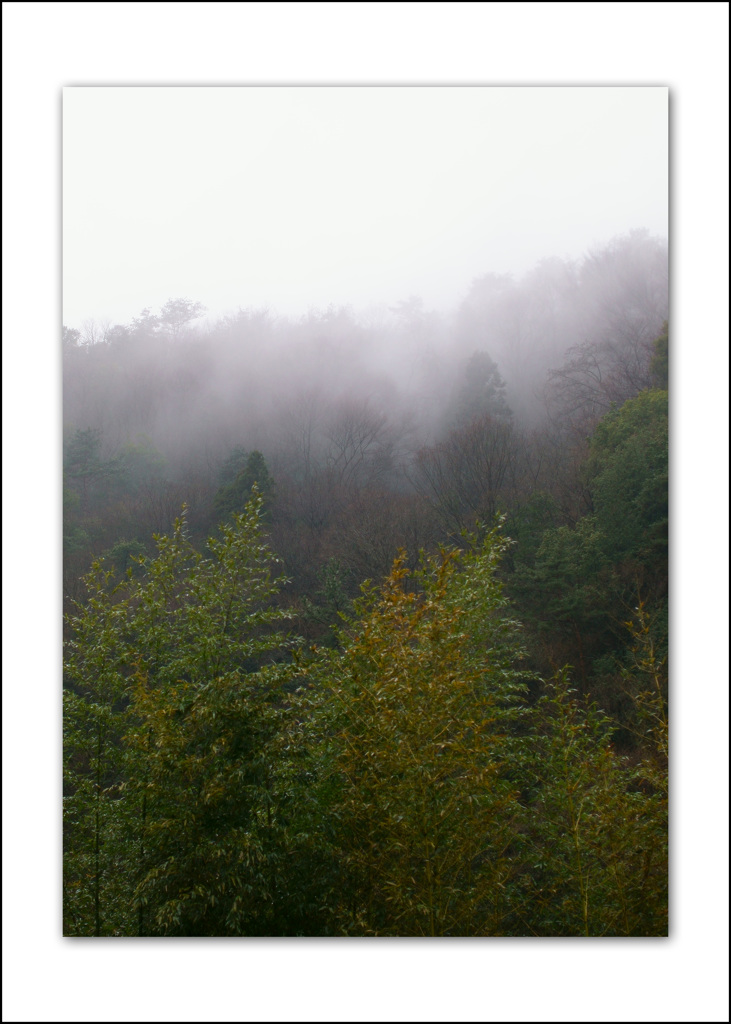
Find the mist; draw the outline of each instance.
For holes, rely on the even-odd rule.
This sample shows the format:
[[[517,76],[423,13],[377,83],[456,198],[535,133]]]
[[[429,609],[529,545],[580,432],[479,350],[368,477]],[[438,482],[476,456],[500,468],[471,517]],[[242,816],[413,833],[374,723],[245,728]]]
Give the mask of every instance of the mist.
[[[134,428],[145,432],[171,454],[175,448],[250,433],[263,443],[274,434],[273,423],[292,417],[297,407],[313,402],[320,411],[346,401],[369,404],[382,415],[407,416],[425,440],[432,439],[444,425],[453,392],[472,353],[485,352],[495,361],[505,387],[509,406],[521,420],[534,426],[548,414],[550,373],[561,370],[570,354],[589,349],[626,358],[652,343],[668,314],[667,242],[638,229],[592,250],[580,262],[547,256],[523,276],[489,273],[472,278],[459,305],[445,311],[428,307],[420,296],[404,297],[393,305],[360,309],[332,304],[294,319],[267,308],[243,307],[218,319],[206,315],[205,307],[193,298],[170,299],[166,306],[179,305],[182,322],[165,321],[165,306],[155,312],[146,307],[126,325],[87,318],[70,331],[79,355],[66,382],[65,420],[77,426],[103,428],[110,444],[122,443]],[[112,351],[116,354],[108,391],[95,396],[83,378]],[[621,400],[621,390],[607,401]]]
[[[667,88],[334,87],[158,88],[75,87],[63,89],[63,319],[86,353],[65,373],[65,429],[99,429],[110,452],[142,433],[164,455],[173,477],[184,477],[193,454],[212,471],[231,445],[247,444],[288,465],[286,435],[299,408],[317,409],[313,440],[326,462],[327,419],[349,404],[388,422],[393,453],[438,442],[455,422],[455,405],[470,356],[483,351],[495,362],[516,424],[531,430],[560,411],[546,389],[550,371],[559,372],[571,350],[594,345],[606,361],[614,344],[648,346],[667,316]]]
[[[653,345],[668,317],[667,243],[643,229],[612,239],[575,262],[548,255],[523,276],[487,273],[465,281],[463,301],[445,312],[430,308],[419,296],[406,296],[391,306],[361,310],[331,304],[296,318],[249,306],[215,319],[195,297],[170,298],[158,311],[147,307],[125,325],[86,318],[80,328],[64,328],[64,435],[68,453],[83,436],[94,437],[98,459],[122,469],[117,490],[105,483],[96,500],[105,525],[83,552],[101,554],[121,538],[142,540],[167,529],[185,502],[201,536],[215,527],[215,496],[225,482],[225,465],[237,453],[261,452],[276,487],[273,527],[276,545],[304,593],[316,586],[318,573],[332,557],[350,568],[353,581],[384,574],[399,547],[416,552],[540,493],[551,494],[565,523],[575,522],[586,512],[578,483],[580,454],[594,425],[605,412],[650,386]],[[69,580],[80,569],[68,558]]]
[[[267,308],[294,319],[327,306],[388,307],[414,294],[443,315],[460,303],[474,275],[493,273],[522,276],[547,256],[576,260],[611,237],[642,227],[661,237],[667,236],[667,88],[475,88],[471,87],[143,88],[65,88],[63,102],[63,322],[77,328],[85,317],[127,323],[145,306],[161,307],[170,296],[195,296],[216,318],[243,308]]]

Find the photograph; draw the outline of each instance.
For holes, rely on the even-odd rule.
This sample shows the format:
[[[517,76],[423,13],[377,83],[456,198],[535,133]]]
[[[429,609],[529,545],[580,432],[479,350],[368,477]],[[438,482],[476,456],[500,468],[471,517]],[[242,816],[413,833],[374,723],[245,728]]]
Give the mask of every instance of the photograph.
[[[67,938],[666,938],[668,934],[669,594],[668,582],[669,382],[673,332],[669,296],[670,91],[667,84],[72,84],[60,89],[63,567],[63,935]]]

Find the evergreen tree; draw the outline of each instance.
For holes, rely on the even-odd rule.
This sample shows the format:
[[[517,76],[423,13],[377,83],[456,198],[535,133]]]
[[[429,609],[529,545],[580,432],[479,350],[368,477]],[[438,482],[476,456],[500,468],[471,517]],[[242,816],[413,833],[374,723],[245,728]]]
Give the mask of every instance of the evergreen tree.
[[[97,563],[87,582],[93,598],[70,618],[66,668],[69,685],[65,722],[66,747],[67,931],[72,934],[262,934],[271,927],[275,882],[276,793],[271,779],[283,714],[283,681],[289,670],[275,663],[289,643],[277,627],[290,616],[271,603],[283,579],[271,575],[277,563],[261,539],[261,496],[255,492],[242,512],[222,527],[222,537],[210,540],[208,558],[195,551],[186,534],[184,517],[176,522],[171,536],[157,537],[157,556],[142,561],[143,573],[135,576],[130,567],[123,584],[113,587],[112,573]]]
[[[495,362],[486,351],[475,351],[466,363],[453,404],[453,419],[456,426],[463,426],[478,418],[489,416],[504,420],[510,419],[512,415],[505,396],[506,387]]]
[[[247,455],[241,448],[234,450],[222,469],[222,484],[214,498],[214,507],[219,517],[228,517],[237,512],[242,510],[250,498],[254,487],[261,494],[265,511],[269,507],[273,496],[274,484],[264,457],[261,452],[255,450]]]

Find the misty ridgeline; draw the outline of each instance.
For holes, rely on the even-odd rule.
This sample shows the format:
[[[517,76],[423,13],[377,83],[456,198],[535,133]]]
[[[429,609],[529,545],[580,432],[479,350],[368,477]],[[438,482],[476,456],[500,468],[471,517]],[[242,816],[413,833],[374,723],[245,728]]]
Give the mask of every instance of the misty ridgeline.
[[[64,591],[67,713],[65,934],[663,934],[667,927],[664,801],[667,620],[667,244],[639,230],[597,249],[578,262],[547,258],[519,280],[498,273],[476,277],[456,311],[438,314],[417,297],[363,313],[332,307],[291,320],[248,307],[211,323],[195,298],[174,299],[124,325],[88,322],[63,329],[64,447]],[[424,754],[416,775],[399,759],[410,727]],[[227,589],[235,578],[254,603],[238,609],[246,643],[230,634],[242,592]],[[225,592],[231,601],[221,626],[211,609]],[[300,639],[271,631],[280,616]],[[393,629],[409,638],[405,649],[395,643]],[[565,762],[566,742],[579,760]]]
[[[399,546],[414,547],[406,522],[428,508],[442,530],[451,532],[539,491],[553,494],[565,523],[573,523],[588,508],[573,479],[581,447],[599,416],[651,385],[652,345],[668,315],[667,252],[665,243],[639,233],[613,242],[576,265],[548,258],[518,282],[492,274],[475,279],[460,307],[450,317],[436,314],[417,298],[361,317],[343,308],[313,312],[294,322],[248,308],[206,327],[195,327],[203,310],[193,301],[171,301],[158,316],[146,310],[128,326],[87,324],[64,332],[64,427],[66,482],[78,499],[78,515],[104,508],[105,515],[86,526],[91,554],[98,555],[121,536],[145,543],[153,533],[166,531],[185,500],[193,523],[202,525],[234,451],[261,451],[276,486],[276,521],[307,529],[324,562],[335,554],[363,578],[383,576]],[[379,509],[378,535],[387,560],[368,564],[330,531],[347,529],[347,510],[355,504],[367,529],[367,507]],[[447,509],[438,485],[443,477],[470,474],[472,456],[485,459],[490,483]],[[484,431],[469,429],[482,416],[489,418]]]

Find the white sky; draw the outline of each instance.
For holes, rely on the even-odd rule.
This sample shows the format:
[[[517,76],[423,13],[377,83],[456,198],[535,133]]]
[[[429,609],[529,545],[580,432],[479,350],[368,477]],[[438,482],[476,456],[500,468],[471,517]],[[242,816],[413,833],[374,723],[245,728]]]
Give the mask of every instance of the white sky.
[[[70,87],[63,94],[63,317],[69,327],[91,318],[123,322],[178,295],[203,302],[213,314],[243,306],[270,306],[275,312],[296,315],[331,302],[363,308],[420,295],[430,309],[455,306],[475,276],[488,271],[522,273],[547,255],[580,257],[588,247],[639,226],[666,237],[668,210],[668,90],[664,87],[366,87],[114,88]]]

